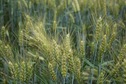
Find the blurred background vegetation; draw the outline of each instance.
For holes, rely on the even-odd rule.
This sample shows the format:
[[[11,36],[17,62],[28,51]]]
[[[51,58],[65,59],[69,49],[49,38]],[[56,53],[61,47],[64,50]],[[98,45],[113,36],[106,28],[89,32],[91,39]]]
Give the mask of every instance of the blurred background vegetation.
[[[125,84],[126,82],[126,0],[0,0],[0,83],[3,84]]]

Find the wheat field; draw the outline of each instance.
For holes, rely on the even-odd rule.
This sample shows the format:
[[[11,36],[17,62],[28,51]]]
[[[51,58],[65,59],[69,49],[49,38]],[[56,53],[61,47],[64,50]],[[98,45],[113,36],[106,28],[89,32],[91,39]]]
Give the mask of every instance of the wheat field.
[[[126,84],[126,0],[0,0],[0,84]]]

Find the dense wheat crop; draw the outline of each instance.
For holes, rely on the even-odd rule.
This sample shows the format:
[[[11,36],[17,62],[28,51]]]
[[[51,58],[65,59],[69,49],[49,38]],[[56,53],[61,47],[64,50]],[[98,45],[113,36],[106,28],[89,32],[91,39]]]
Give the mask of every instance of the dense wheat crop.
[[[0,0],[0,84],[126,84],[126,0]]]

